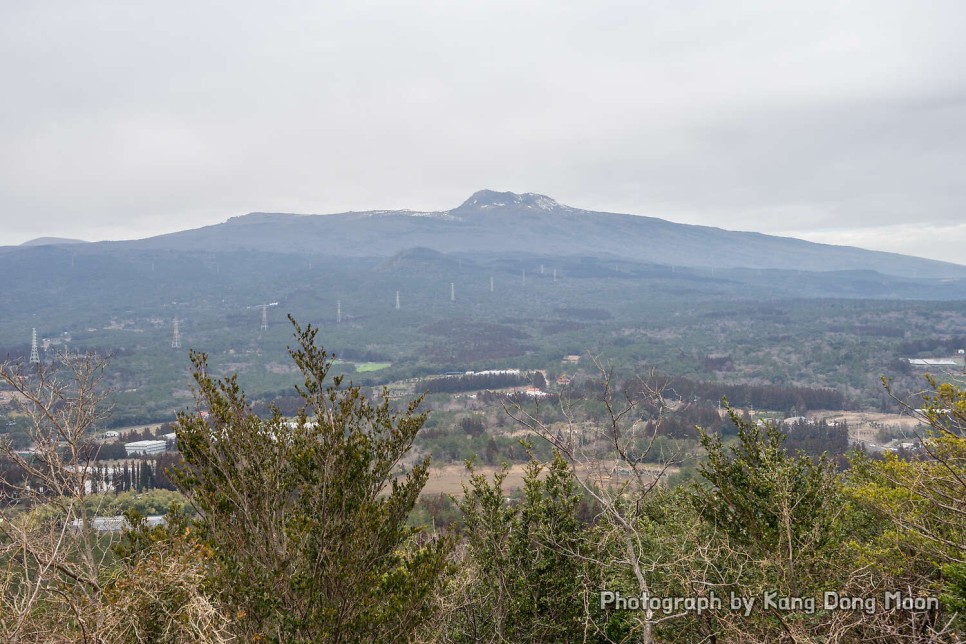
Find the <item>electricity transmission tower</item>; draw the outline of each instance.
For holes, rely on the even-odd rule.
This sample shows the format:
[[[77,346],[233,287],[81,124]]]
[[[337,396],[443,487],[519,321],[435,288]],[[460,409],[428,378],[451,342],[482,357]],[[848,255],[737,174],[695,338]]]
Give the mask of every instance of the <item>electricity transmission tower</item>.
[[[29,358],[29,364],[40,364],[40,359],[38,350],[36,329],[34,327],[32,330],[32,339],[31,350]]]
[[[274,307],[280,304],[277,302],[272,302],[249,306],[248,309],[259,308],[261,309],[261,321],[260,330],[264,331],[268,329],[268,325],[267,310],[270,307]]]
[[[179,328],[179,322],[177,317],[174,317],[173,322],[173,335],[171,345],[172,349],[181,349],[181,338]]]

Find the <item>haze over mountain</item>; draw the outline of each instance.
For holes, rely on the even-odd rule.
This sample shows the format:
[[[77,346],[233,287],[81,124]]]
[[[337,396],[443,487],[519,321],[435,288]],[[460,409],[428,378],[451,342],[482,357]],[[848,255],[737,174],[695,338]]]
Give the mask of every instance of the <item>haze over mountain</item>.
[[[285,359],[291,331],[284,315],[320,326],[325,345],[350,358],[396,364],[390,379],[420,373],[515,365],[524,357],[537,367],[558,356],[606,348],[625,358],[663,355],[669,366],[700,343],[705,356],[728,345],[722,329],[758,324],[744,341],[757,347],[760,334],[792,347],[815,336],[837,347],[843,330],[898,342],[920,323],[937,329],[929,311],[945,306],[954,312],[966,298],[966,266],[712,227],[677,224],[651,217],[595,212],[562,205],[547,196],[480,191],[453,209],[437,212],[390,210],[322,215],[252,213],[210,226],[141,240],[0,247],[0,271],[7,278],[0,294],[0,356],[27,358],[34,328],[44,346],[95,350],[117,355],[127,398],[125,416],[131,423],[169,414],[183,405],[185,353],[189,347],[211,354],[225,374],[246,369],[264,393],[285,385],[273,370]],[[792,336],[787,326],[800,318],[812,320],[806,336]],[[873,353],[861,373],[880,368],[885,354]],[[899,347],[878,346],[892,356]],[[182,336],[175,343],[174,320]]]
[[[104,328],[115,317],[132,316],[155,320],[205,313],[213,333],[235,322],[219,318],[227,310],[242,312],[262,303],[279,301],[282,308],[308,320],[331,314],[340,298],[350,315],[379,315],[380,307],[400,289],[439,319],[459,313],[479,318],[512,313],[501,285],[530,286],[513,295],[524,305],[545,313],[563,307],[641,302],[665,296],[689,302],[711,299],[831,298],[917,300],[966,300],[966,266],[919,258],[710,227],[674,223],[651,217],[597,212],[561,205],[548,196],[481,190],[450,211],[385,210],[324,215],[256,213],[231,218],[224,223],[140,240],[68,243],[63,240],[38,240],[31,245],[0,247],[0,269],[8,280],[0,295],[0,333],[21,334],[35,324],[50,331]],[[498,305],[489,295],[493,281],[503,299]],[[457,307],[451,306],[452,290],[458,291]]]
[[[178,250],[258,250],[271,252],[362,257],[389,257],[409,248],[423,247],[450,254],[528,253],[549,256],[596,256],[683,267],[781,269],[811,271],[872,270],[886,275],[927,278],[966,278],[966,266],[882,252],[807,242],[802,240],[702,226],[675,223],[652,217],[596,212],[563,205],[544,195],[480,190],[454,209],[438,212],[384,210],[323,215],[302,215],[279,213],[255,213],[231,218],[222,224],[134,241],[112,243],[132,248]]]

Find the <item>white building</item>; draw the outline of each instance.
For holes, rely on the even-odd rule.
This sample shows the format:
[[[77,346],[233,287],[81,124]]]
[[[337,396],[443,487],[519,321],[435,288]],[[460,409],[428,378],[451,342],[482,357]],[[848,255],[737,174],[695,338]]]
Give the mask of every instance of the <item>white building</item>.
[[[120,515],[109,517],[94,517],[89,520],[89,526],[98,532],[119,532],[126,527],[130,527],[125,517]],[[152,515],[145,517],[145,526],[151,528],[167,524],[166,523],[165,517],[160,515]],[[74,519],[70,524],[75,530],[79,530],[83,524],[82,519]]]
[[[167,441],[163,440],[143,440],[123,444],[125,448],[128,457],[140,455],[147,455],[161,453],[165,451],[167,447]]]
[[[528,387],[523,391],[524,395],[534,398],[540,398],[548,396],[549,394],[535,387]]]
[[[478,376],[501,375],[520,375],[521,371],[518,369],[505,369],[501,370],[486,370],[477,372],[471,371],[466,371],[464,375],[469,376]]]
[[[908,359],[909,364],[913,366],[926,367],[955,367],[959,366],[955,360],[945,359]]]

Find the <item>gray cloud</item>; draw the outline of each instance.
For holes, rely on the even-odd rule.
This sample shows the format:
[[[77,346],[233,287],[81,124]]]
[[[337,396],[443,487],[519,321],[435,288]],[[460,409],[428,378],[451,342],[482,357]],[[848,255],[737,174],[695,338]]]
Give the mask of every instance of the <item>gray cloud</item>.
[[[211,223],[252,210],[320,212],[389,207],[448,209],[480,187],[545,193],[577,207],[653,215],[680,221],[852,243],[963,262],[957,247],[913,241],[910,230],[960,236],[965,187],[959,175],[966,159],[966,79],[957,65],[966,55],[960,27],[966,23],[966,6],[959,2],[571,2],[331,2],[5,3],[0,10],[0,74],[7,99],[0,103],[0,244],[43,235],[125,239]]]

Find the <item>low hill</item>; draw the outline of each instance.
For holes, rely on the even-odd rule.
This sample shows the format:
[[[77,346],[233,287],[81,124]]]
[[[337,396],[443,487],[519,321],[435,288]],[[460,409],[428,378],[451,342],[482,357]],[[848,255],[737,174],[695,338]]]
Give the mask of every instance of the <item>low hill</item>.
[[[42,237],[24,242],[19,245],[24,247],[35,246],[59,245],[80,244],[90,243],[84,240],[67,238],[51,237]]]

